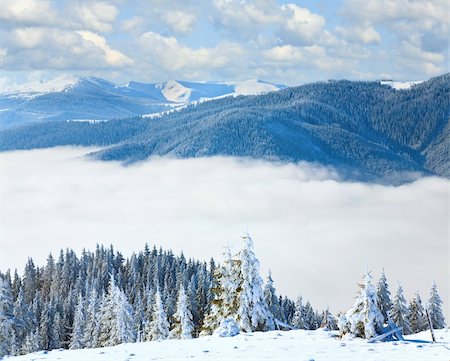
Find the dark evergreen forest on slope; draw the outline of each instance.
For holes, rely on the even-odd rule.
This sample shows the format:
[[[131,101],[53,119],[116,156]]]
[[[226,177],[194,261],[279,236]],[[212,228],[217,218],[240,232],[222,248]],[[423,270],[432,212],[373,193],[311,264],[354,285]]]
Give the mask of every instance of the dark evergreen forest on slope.
[[[448,150],[450,145],[450,74],[445,74],[404,90],[398,90],[378,82],[333,81],[314,83],[256,96],[230,97],[189,106],[182,110],[154,118],[135,118],[93,124],[76,122],[48,123],[11,128],[0,132],[0,150],[30,149],[63,145],[95,145],[108,147],[93,155],[100,160],[118,160],[129,164],[156,155],[165,155],[184,158],[192,157],[233,156],[288,162],[308,161],[334,167],[346,178],[369,181],[400,182],[409,180],[411,172],[449,177],[450,171]]]

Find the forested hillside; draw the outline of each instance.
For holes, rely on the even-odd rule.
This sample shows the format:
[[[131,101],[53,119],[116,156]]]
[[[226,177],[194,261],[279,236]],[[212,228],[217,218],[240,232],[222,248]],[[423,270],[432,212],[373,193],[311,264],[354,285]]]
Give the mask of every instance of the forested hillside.
[[[446,74],[403,90],[397,90],[380,82],[329,81],[305,85],[256,96],[231,97],[198,104],[158,117],[141,119],[142,127],[134,134],[129,134],[130,120],[117,121],[109,126],[98,124],[85,125],[66,123],[55,133],[48,131],[55,125],[47,124],[5,130],[0,133],[0,150],[25,149],[73,144],[94,145],[115,144],[102,139],[112,139],[111,133],[116,135],[117,144],[94,154],[100,160],[118,160],[129,163],[145,159],[153,155],[168,155],[178,157],[201,157],[218,155],[244,157],[292,162],[303,161],[315,162],[336,168],[344,178],[393,182],[408,180],[412,172],[450,176],[448,151],[450,144],[449,105],[450,93],[450,75]],[[99,135],[86,140],[82,134],[91,128],[90,134]],[[137,120],[132,120],[133,128]]]

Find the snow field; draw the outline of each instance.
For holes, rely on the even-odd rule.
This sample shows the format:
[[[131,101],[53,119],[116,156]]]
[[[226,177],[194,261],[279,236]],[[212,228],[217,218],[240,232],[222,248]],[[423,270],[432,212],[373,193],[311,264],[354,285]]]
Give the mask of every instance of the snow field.
[[[143,361],[158,360],[162,361],[177,360],[241,360],[338,361],[407,361],[448,361],[450,357],[450,329],[435,330],[437,342],[431,343],[429,330],[414,335],[406,336],[406,340],[401,342],[369,343],[365,340],[357,338],[340,339],[335,337],[337,332],[330,332],[320,329],[315,331],[298,330],[290,331],[277,331],[246,333],[242,333],[234,337],[223,338],[212,336],[189,340],[170,340],[122,344],[117,346],[92,349],[42,351],[18,357],[6,357],[3,361],[54,361],[58,360],[69,361]]]

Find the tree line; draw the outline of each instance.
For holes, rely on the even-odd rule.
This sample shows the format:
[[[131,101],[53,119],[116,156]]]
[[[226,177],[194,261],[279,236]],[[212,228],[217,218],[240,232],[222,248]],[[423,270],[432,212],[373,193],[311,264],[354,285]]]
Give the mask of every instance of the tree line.
[[[246,234],[243,248],[233,256],[228,248],[220,265],[212,257],[209,263],[185,258],[183,254],[176,256],[171,252],[145,246],[144,250],[127,258],[112,247],[97,246],[94,252],[83,250],[79,258],[73,250],[61,251],[56,261],[50,253],[45,266],[37,267],[30,257],[21,276],[16,272],[0,273],[0,355],[18,355],[37,351],[63,348],[76,349],[111,346],[122,343],[161,340],[169,338],[187,339],[206,335],[233,336],[240,332],[267,331],[277,329],[317,329],[321,327],[331,330],[340,329],[342,333],[350,332],[358,336],[369,338],[382,332],[383,324],[390,320],[402,326],[405,334],[426,329],[424,307],[418,293],[408,306],[400,286],[392,302],[384,272],[376,288],[371,285],[369,275],[365,278],[355,305],[346,313],[335,318],[328,309],[320,313],[300,297],[296,301],[277,295],[271,273],[264,283],[259,272],[259,262],[254,252],[252,238]],[[428,305],[434,328],[442,328],[445,324],[437,288],[433,284]]]

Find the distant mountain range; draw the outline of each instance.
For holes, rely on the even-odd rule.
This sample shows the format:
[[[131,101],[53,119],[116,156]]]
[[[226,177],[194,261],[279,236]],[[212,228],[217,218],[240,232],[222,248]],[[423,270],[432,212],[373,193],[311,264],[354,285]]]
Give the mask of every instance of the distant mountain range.
[[[201,102],[155,117],[141,117],[97,123],[81,122],[50,122],[6,129],[0,132],[0,150],[28,149],[62,145],[89,145],[106,146],[91,156],[102,160],[117,160],[130,163],[142,160],[154,155],[165,155],[184,158],[190,157],[233,156],[288,162],[307,161],[333,167],[346,179],[395,183],[407,181],[418,175],[433,174],[450,177],[449,151],[450,147],[450,73],[419,83],[332,81],[314,83],[254,96],[227,97],[207,102]]]
[[[5,127],[26,123],[59,120],[87,120],[91,121],[102,120],[107,120],[155,113],[176,108],[189,103],[231,95],[250,94],[257,94],[277,90],[286,87],[256,80],[250,80],[230,83],[214,82],[198,83],[172,80],[167,82],[150,84],[150,83],[129,82],[121,85],[117,85],[105,80],[97,78],[67,76],[41,83],[31,83],[5,89],[0,89],[0,127]]]

